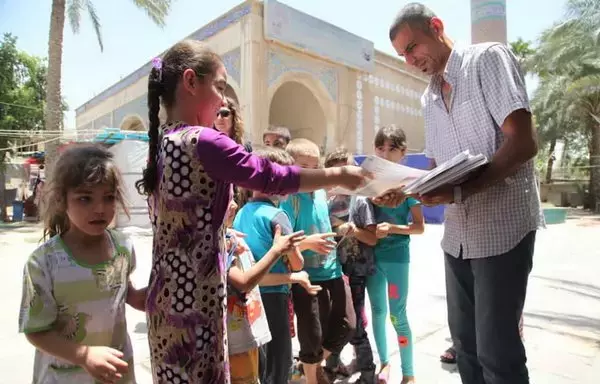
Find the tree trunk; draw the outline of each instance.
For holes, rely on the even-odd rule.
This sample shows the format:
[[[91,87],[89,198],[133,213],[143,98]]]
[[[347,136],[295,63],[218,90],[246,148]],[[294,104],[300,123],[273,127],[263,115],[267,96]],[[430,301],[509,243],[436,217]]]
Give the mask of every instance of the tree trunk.
[[[65,17],[65,6],[66,0],[53,0],[52,5],[48,49],[48,63],[45,116],[45,129],[52,131],[59,131],[62,127],[63,112],[62,114],[61,80],[62,52]],[[59,139],[55,139],[45,144],[45,167],[46,177],[50,176],[57,156],[57,152],[59,144]],[[57,138],[61,135],[49,135],[49,139]]]
[[[591,121],[590,154],[590,158],[589,162],[590,168],[590,208],[595,210],[598,203],[600,203],[600,124],[595,121]]]
[[[557,140],[554,136],[550,142],[549,155],[547,163],[546,174],[545,179],[546,183],[550,183],[552,180],[552,173],[553,167],[555,160],[555,155],[554,153],[556,145]]]

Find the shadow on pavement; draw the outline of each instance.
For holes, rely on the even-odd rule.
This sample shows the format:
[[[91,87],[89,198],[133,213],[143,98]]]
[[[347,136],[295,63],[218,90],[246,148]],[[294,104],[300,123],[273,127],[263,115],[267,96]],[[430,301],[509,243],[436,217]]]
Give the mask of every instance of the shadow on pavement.
[[[21,222],[19,223],[0,223],[0,235],[4,234],[17,233],[23,234],[28,233],[32,233],[41,231],[43,229],[39,223],[29,223]]]
[[[545,281],[547,286],[556,289],[560,289],[577,294],[596,299],[600,300],[600,286],[592,284],[578,282],[569,280],[561,279],[539,276],[531,276],[532,278]]]

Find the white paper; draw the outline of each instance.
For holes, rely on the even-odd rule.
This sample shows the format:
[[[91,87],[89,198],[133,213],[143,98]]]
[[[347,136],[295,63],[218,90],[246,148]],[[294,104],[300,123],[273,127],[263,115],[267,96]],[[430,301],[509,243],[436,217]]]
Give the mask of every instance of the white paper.
[[[481,154],[474,156],[470,155],[468,150],[457,155],[453,158],[443,163],[432,170],[428,174],[406,186],[403,191],[408,194],[424,194],[432,191],[446,184],[457,184],[473,171],[487,163],[487,158]]]
[[[374,177],[364,186],[354,191],[339,187],[332,190],[331,194],[354,195],[372,197],[377,197],[391,189],[403,187],[403,191],[408,194],[425,194],[447,184],[455,184],[459,183],[472,172],[489,162],[482,153],[475,156],[470,155],[469,151],[465,151],[429,171],[425,171],[390,162],[384,159],[374,156],[367,156],[360,166],[372,173]]]
[[[373,177],[366,185],[354,191],[339,187],[335,188],[331,191],[332,194],[349,195],[354,195],[370,197],[376,197],[391,189],[401,187],[408,184],[417,179],[427,174],[429,172],[394,163],[375,156],[367,156],[361,165],[362,168],[372,173]]]

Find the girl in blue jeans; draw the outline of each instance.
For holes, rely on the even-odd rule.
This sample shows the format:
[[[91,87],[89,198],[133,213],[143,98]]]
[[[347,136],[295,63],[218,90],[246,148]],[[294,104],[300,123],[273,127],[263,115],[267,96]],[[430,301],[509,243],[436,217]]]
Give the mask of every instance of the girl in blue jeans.
[[[387,345],[386,324],[389,303],[390,319],[396,331],[400,352],[403,379],[401,384],[414,383],[413,352],[413,341],[406,311],[409,281],[409,266],[410,256],[409,249],[410,235],[424,233],[424,221],[420,203],[412,198],[407,198],[402,204],[394,208],[375,206],[375,214],[377,225],[376,233],[378,241],[375,247],[375,273],[367,278],[367,290],[371,303],[373,328],[376,345],[381,363],[381,367],[378,376],[379,383],[387,383],[390,365]],[[392,125],[380,129],[375,136],[375,152],[377,156],[396,163],[400,162],[406,154],[406,137],[402,129]]]

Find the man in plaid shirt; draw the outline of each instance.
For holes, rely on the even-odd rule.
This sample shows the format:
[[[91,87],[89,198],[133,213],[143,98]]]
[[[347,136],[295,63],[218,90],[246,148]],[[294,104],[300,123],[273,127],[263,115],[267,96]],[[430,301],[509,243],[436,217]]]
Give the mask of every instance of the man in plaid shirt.
[[[523,76],[516,58],[507,47],[499,43],[489,43],[461,46],[453,43],[445,33],[443,23],[431,10],[419,3],[410,3],[400,11],[390,29],[390,39],[396,51],[409,64],[432,78],[422,97],[422,103],[425,122],[425,151],[434,166],[468,149],[471,154],[485,154],[490,161],[489,166],[478,176],[458,186],[448,185],[418,198],[426,205],[447,204],[444,236],[441,244],[445,254],[448,319],[457,354],[457,363],[464,384],[520,384],[529,383],[525,351],[519,332],[519,322],[523,309],[528,279],[532,264],[536,230],[544,224],[540,207],[539,192],[532,159],[537,153],[536,133],[532,125],[530,109]],[[395,205],[404,197],[398,192],[392,192],[374,200],[378,204]]]

